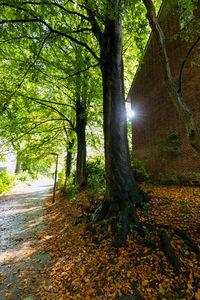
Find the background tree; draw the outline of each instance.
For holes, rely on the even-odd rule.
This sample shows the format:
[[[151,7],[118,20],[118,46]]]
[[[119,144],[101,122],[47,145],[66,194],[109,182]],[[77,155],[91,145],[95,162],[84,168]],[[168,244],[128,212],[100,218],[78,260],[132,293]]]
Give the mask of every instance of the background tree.
[[[70,129],[68,132],[68,139],[71,140],[70,131],[74,131],[77,136],[77,183],[81,186],[87,183],[86,174],[86,150],[85,131],[88,108],[94,97],[94,91],[99,89],[98,83],[96,90],[90,82],[94,83],[98,75],[91,74],[90,68],[94,67],[89,65],[89,59],[81,49],[78,50],[76,45],[58,40],[52,44],[50,39],[43,49],[33,46],[34,54],[40,52],[35,63],[27,74],[26,70],[29,60],[30,52],[32,48],[32,44],[28,44],[27,49],[30,45],[29,55],[20,52],[21,44],[17,42],[10,52],[11,60],[15,60],[14,69],[5,75],[5,67],[8,60],[5,51],[1,52],[2,61],[4,62],[2,66],[2,73],[4,76],[4,82],[8,85],[2,90],[6,95],[11,94],[15,84],[15,79],[19,77],[19,65],[24,62],[22,70],[26,73],[26,77],[24,81],[20,81],[20,93],[17,88],[14,96],[20,96],[25,108],[29,110],[30,103],[39,110],[42,118],[41,124],[36,125],[41,127],[48,111],[49,116],[52,109],[52,119],[44,122],[54,121],[60,123],[65,122]],[[11,96],[7,109],[16,101]],[[10,39],[1,42],[9,48]],[[87,85],[84,80],[84,76],[88,76]],[[72,155],[68,155],[68,166],[70,165],[69,160]],[[95,98],[95,104],[99,103],[99,99]],[[27,129],[28,133],[33,133],[32,129]],[[28,43],[33,39],[28,37]],[[9,90],[9,83],[12,83],[11,87]],[[29,125],[25,121],[24,126]],[[86,75],[89,71],[91,76]],[[15,55],[16,48],[18,55]],[[19,118],[15,120],[20,122]],[[67,142],[68,146],[72,144]],[[60,115],[61,119],[57,119]],[[20,131],[25,131],[22,129],[21,127]],[[65,125],[63,128],[67,129]]]

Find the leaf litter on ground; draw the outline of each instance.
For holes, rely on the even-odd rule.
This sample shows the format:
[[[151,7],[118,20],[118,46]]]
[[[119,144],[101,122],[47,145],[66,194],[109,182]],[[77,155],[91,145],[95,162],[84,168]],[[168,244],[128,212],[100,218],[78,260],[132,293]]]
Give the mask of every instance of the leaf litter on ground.
[[[85,222],[74,225],[80,216],[84,214],[84,207],[90,207],[90,202],[84,191],[80,191],[78,195],[78,201],[72,204],[62,193],[57,193],[56,205],[48,204],[46,217],[47,229],[46,235],[41,237],[40,250],[51,255],[52,266],[49,270],[49,285],[38,289],[37,294],[43,299],[84,299],[88,300],[95,299],[123,299],[123,295],[128,295],[129,299],[136,293],[135,286],[143,299],[195,299],[200,300],[200,264],[198,256],[188,248],[178,236],[173,236],[171,244],[175,251],[180,263],[181,269],[181,275],[175,274],[173,268],[168,262],[164,254],[159,248],[152,249],[144,245],[141,237],[132,229],[124,247],[118,249],[112,248],[112,237],[102,240],[100,244],[94,242],[94,235],[86,230]],[[155,221],[159,224],[166,224],[171,225],[181,230],[185,230],[190,234],[196,245],[200,246],[200,187],[160,186],[145,184],[142,189],[152,191],[153,199],[148,205],[149,209],[147,213],[140,213],[141,220],[146,219],[151,223]]]

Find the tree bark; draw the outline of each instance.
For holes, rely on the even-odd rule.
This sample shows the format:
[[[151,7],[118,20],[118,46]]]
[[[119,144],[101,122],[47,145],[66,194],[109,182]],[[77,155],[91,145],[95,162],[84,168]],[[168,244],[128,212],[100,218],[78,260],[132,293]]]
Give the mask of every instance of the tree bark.
[[[19,159],[19,156],[17,155],[16,161],[15,174],[19,174],[21,169],[21,163]]]
[[[70,176],[71,174],[72,158],[72,151],[74,144],[74,138],[73,140],[68,142],[66,149],[67,150],[66,161],[66,167],[65,178],[64,189],[66,189],[67,181],[67,180]]]
[[[103,81],[103,103],[104,125],[105,168],[106,178],[106,190],[104,199],[97,208],[94,214],[94,218],[98,221],[112,217],[117,220],[113,224],[112,230],[118,233],[119,238],[117,242],[121,243],[125,242],[130,223],[139,227],[139,220],[137,216],[136,209],[136,205],[142,205],[145,195],[137,185],[133,177],[130,162],[127,135],[127,126],[123,80],[122,45],[122,25],[120,16],[116,15],[114,20],[107,20],[106,29],[100,40],[101,55],[100,64]],[[120,224],[120,230],[117,229],[117,224]]]
[[[76,181],[77,179],[77,184],[81,187],[85,186],[87,184],[86,163],[86,137],[85,132],[87,120],[85,102],[84,102],[79,93],[79,95],[76,100],[76,124],[77,144],[77,169],[76,167],[77,172],[77,176]]]
[[[193,115],[188,108],[185,103],[182,97],[181,93],[179,93],[172,76],[167,53],[165,42],[165,38],[156,16],[155,8],[151,0],[143,0],[144,5],[146,6],[147,12],[147,16],[148,20],[156,39],[159,50],[159,53],[162,67],[165,81],[166,83],[168,92],[173,103],[179,115],[184,123],[189,140],[192,147],[200,154],[200,130],[195,121]]]

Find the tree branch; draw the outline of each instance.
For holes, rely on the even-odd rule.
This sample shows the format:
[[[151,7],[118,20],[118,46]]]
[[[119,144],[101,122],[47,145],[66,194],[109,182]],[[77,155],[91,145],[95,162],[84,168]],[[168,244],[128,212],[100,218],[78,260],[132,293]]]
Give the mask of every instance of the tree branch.
[[[20,88],[22,85],[26,77],[26,76],[32,67],[33,67],[37,60],[43,48],[46,41],[50,35],[50,32],[49,34],[43,41],[39,50],[39,51],[36,56],[32,63],[31,63],[26,71],[23,76],[21,82],[20,82],[15,90],[10,96],[8,100],[9,101],[15,94]]]
[[[76,102],[75,99],[74,99],[67,93],[63,90],[63,88],[58,85],[53,81],[49,80],[51,79],[47,79],[48,76],[48,78],[51,77],[50,76],[41,70],[37,68],[36,69],[37,71],[43,74],[46,78],[45,78],[43,79],[47,82],[53,84],[53,86],[57,88],[59,90],[65,95],[70,98],[70,100],[74,103]],[[69,86],[68,89],[65,85],[61,84],[62,86],[68,90],[69,90]]]
[[[6,43],[14,40],[25,39],[35,40],[39,40],[39,38],[35,37],[26,36],[22,36],[20,37],[16,37],[10,38],[6,40],[2,41],[0,41],[0,45],[4,43]]]
[[[66,119],[50,119],[48,120],[47,120],[37,123],[35,126],[24,133],[19,137],[17,139],[13,138],[9,141],[11,143],[15,141],[15,142],[20,139],[27,134],[28,134],[36,128],[41,125],[48,122],[53,121],[64,120]]]
[[[61,131],[61,128],[63,128],[63,126],[58,126],[60,127],[56,127],[48,130],[36,131],[32,132],[32,134],[39,134],[52,132],[57,130]]]
[[[61,77],[57,80],[64,80],[69,78],[80,74],[90,69],[90,68],[94,68],[100,64],[98,63],[94,65],[92,65],[84,69],[74,73],[65,77]]]
[[[101,41],[102,33],[100,28],[95,18],[94,14],[91,10],[87,9],[89,17],[90,22],[92,26],[92,31],[95,36],[100,44]]]
[[[87,31],[92,32],[92,28],[82,28],[82,29],[71,31],[70,34],[75,33],[79,33],[86,32]]]
[[[44,104],[44,103],[37,100],[32,100],[40,104],[41,105],[46,107],[50,109],[55,111],[64,118],[65,118],[65,120],[69,123],[71,127],[74,131],[76,130],[72,122],[71,123],[71,119],[70,121],[64,114],[54,107],[49,105]]]
[[[63,127],[63,128],[65,132],[66,138],[68,138],[68,135],[67,130],[64,124]]]
[[[35,99],[35,101],[39,101],[41,102],[54,104],[63,106],[67,106],[73,109],[74,111],[75,109],[76,108],[71,105],[64,103],[57,102],[48,100],[40,99],[36,98],[21,94],[20,92],[19,95],[25,98],[27,98],[34,101]]]
[[[27,13],[33,17],[34,17],[36,21],[41,23],[47,27],[50,31],[57,34],[57,35],[65,37],[78,44],[86,48],[93,56],[98,62],[99,60],[99,58],[95,53],[87,44],[87,43],[81,41],[75,38],[68,34],[57,30],[51,27],[47,22],[36,16],[31,12],[24,8],[13,5],[6,3],[0,3],[0,6],[6,6],[10,7],[23,11]],[[20,22],[22,22],[21,20]]]
[[[73,37],[69,35],[58,31],[54,29],[52,29],[52,32],[56,33],[61,36],[63,36],[69,39],[77,44],[78,44],[86,48],[93,56],[98,62],[100,59],[90,47],[85,43],[81,41],[80,41]]]
[[[23,19],[17,20],[18,19],[14,20],[4,20],[0,21],[0,25],[6,24],[9,23],[26,23],[35,22],[39,22],[38,19]]]
[[[179,92],[182,96],[182,84],[183,70],[186,62],[195,46],[197,45],[200,40],[200,35],[190,48],[188,52],[181,65],[179,76],[179,85],[178,94]]]
[[[54,132],[54,135],[49,137],[49,138],[44,139],[44,140],[37,144],[37,147],[36,144],[33,144],[33,146],[29,148],[31,149],[38,150],[36,149],[41,150],[41,148],[44,144],[48,143],[49,145],[49,142],[53,140],[61,131],[60,129],[59,132],[58,130],[55,134]]]
[[[172,75],[165,43],[165,39],[164,34],[161,28],[157,19],[154,5],[152,0],[143,0],[144,5],[146,6],[147,12],[147,16],[150,25],[155,36],[156,40],[158,46],[160,59],[165,81],[166,83],[168,92],[173,103],[179,115],[184,123],[190,143],[195,150],[200,154],[200,130],[197,125],[192,114],[186,105],[182,97],[178,91],[173,79]]]
[[[52,3],[43,1],[43,2],[27,1],[23,2],[22,3],[22,4],[26,4],[41,5],[53,5],[60,8],[64,11],[69,14],[76,15],[82,18],[83,19],[88,20],[90,19],[86,16],[80,13],[75,11],[71,11],[67,9],[61,5],[55,2]]]

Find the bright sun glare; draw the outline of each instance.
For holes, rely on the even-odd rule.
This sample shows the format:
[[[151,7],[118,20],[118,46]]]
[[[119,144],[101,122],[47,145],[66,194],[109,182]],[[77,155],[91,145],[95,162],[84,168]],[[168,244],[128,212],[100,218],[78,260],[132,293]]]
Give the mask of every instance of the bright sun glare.
[[[134,112],[131,108],[131,106],[128,102],[126,105],[126,111],[128,120],[129,119],[131,119],[135,117],[135,110]]]

